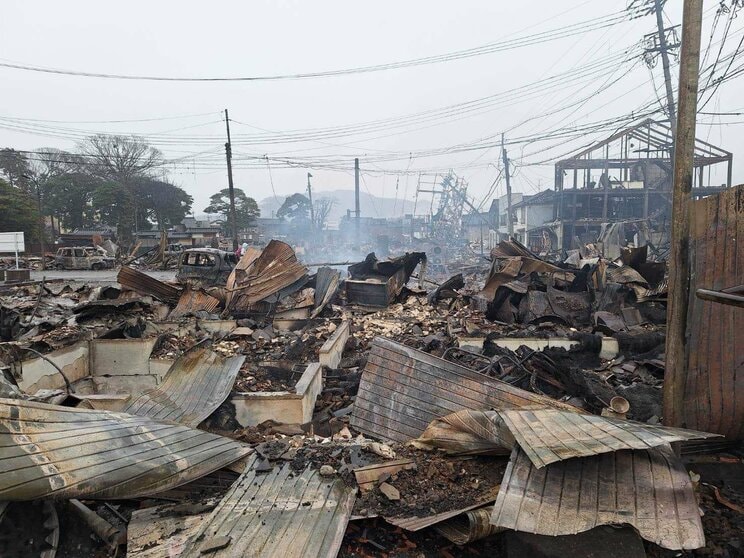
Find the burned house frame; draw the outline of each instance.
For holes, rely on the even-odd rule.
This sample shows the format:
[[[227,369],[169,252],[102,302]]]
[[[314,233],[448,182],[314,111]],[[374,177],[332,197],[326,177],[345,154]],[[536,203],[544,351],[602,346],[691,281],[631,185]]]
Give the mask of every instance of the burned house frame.
[[[661,232],[668,229],[672,187],[672,131],[667,123],[646,119],[638,124],[622,130],[555,164],[555,176],[554,229],[558,238],[558,245],[566,250],[571,249],[574,238],[578,237],[581,243],[596,241],[604,224],[622,222],[653,222],[654,229]],[[732,153],[697,138],[695,148],[692,194],[697,198],[721,192],[732,185]],[[713,170],[717,175],[725,164],[725,182],[712,186]]]

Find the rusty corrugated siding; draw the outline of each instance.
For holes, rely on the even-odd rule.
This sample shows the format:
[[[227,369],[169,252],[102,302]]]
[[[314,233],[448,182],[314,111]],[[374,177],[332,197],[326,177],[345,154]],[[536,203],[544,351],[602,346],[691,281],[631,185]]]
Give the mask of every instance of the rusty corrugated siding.
[[[113,499],[149,496],[189,482],[230,464],[251,452],[250,448],[230,439],[176,424],[109,411],[78,409],[17,400],[0,399],[0,500],[28,500],[42,498],[64,499],[77,498]]]
[[[691,479],[684,467],[667,446],[648,450],[623,450],[598,456],[572,459],[555,463],[540,469],[536,468],[524,452],[516,448],[506,471],[490,522],[497,527],[550,536],[568,535],[586,531],[600,525],[631,524],[642,537],[668,549],[692,549],[704,546],[704,535]]]
[[[176,306],[169,315],[169,319],[176,319],[188,313],[194,313],[202,311],[210,313],[214,312],[220,304],[220,300],[200,290],[187,288],[181,295]]]
[[[226,358],[213,351],[208,347],[200,347],[183,354],[171,367],[161,385],[156,388],[145,392],[128,403],[121,411],[135,415],[176,422],[195,428],[222,404],[229,395],[241,366],[245,359],[243,355]]]
[[[400,442],[405,442],[419,437],[432,420],[463,409],[516,408],[528,407],[535,408],[550,406],[578,412],[576,408],[544,396],[523,390],[484,375],[462,366],[383,338],[378,337],[374,341],[363,372],[350,424],[359,431],[370,436]]]
[[[554,462],[577,457],[583,457],[626,449],[645,449],[666,445],[672,442],[707,438],[717,436],[709,433],[658,426],[599,416],[567,412],[556,409],[545,409],[531,410],[506,410],[499,413],[507,427],[514,436],[518,444],[536,467],[543,467]]]
[[[720,290],[744,284],[744,184],[716,195],[692,202],[692,218],[690,240],[691,264],[691,279],[688,315],[687,366],[677,370],[666,369],[667,381],[675,374],[686,374],[682,423],[676,425],[719,433],[733,440],[744,440],[744,310],[699,299],[694,294],[698,288]]]
[[[137,292],[141,294],[152,296],[164,302],[175,304],[177,303],[181,293],[180,289],[151,277],[144,273],[127,266],[122,266],[117,276],[117,282],[123,287]]]
[[[229,309],[247,310],[254,304],[300,281],[307,273],[307,268],[297,260],[294,250],[286,243],[272,239],[257,258],[253,259],[253,253],[244,268],[241,261],[241,267],[235,269],[232,285],[232,295],[229,299]]]
[[[201,558],[203,548],[224,537],[229,537],[229,544],[208,554],[214,558],[253,558],[274,557],[287,558],[322,557],[333,558],[338,553],[355,500],[355,489],[349,487],[338,477],[321,477],[316,469],[308,468],[300,473],[294,472],[288,463],[265,473],[257,473],[250,462],[246,469],[195,535],[187,543],[182,558]]]

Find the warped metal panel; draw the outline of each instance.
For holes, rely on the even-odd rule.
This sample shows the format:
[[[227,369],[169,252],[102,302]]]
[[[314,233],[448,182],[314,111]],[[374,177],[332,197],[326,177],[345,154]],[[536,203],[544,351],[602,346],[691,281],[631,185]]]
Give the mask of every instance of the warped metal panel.
[[[233,294],[229,303],[231,309],[247,310],[254,304],[280,292],[284,289],[301,281],[307,275],[307,268],[297,260],[294,250],[286,243],[276,240],[271,240],[258,257],[250,262],[245,269],[236,268],[234,278]]]
[[[176,319],[188,313],[195,313],[201,311],[211,313],[215,311],[221,302],[218,299],[200,290],[196,289],[187,288],[181,295],[176,306],[169,315],[169,319]]]
[[[641,450],[664,445],[672,442],[716,437],[716,434],[652,425],[613,418],[567,412],[561,410],[545,408],[532,410],[505,410],[498,413],[522,449],[536,467],[540,468],[554,462],[572,458],[588,456],[625,449],[636,449]]]
[[[279,557],[283,558],[322,557],[334,558],[338,553],[355,500],[355,489],[349,487],[338,477],[321,477],[317,471],[309,467],[300,473],[294,472],[288,463],[263,474],[254,471],[253,460],[188,544],[182,558],[201,558],[207,551],[212,558],[238,558]]]
[[[492,535],[503,530],[489,523],[492,515],[494,507],[492,505],[469,511],[465,513],[438,524],[434,527],[436,531],[452,542],[458,545],[464,545],[469,543]]]
[[[230,439],[176,424],[160,422],[149,418],[108,411],[78,409],[9,399],[0,399],[0,500],[28,500],[40,498],[68,499],[73,498],[116,499],[148,496],[182,485],[230,464],[251,452],[250,448]]]
[[[146,391],[129,402],[122,412],[149,417],[154,419],[172,421],[195,428],[221,405],[229,395],[241,366],[245,359],[243,355],[225,358],[206,346],[189,350],[175,361],[162,382],[157,388]]]
[[[698,506],[690,477],[682,464],[668,446],[646,450],[622,450],[597,456],[572,459],[555,463],[539,469],[533,465],[525,452],[515,448],[505,474],[490,523],[497,527],[531,533],[554,536],[575,534],[602,525],[631,524],[643,538],[672,550],[699,548],[705,544]]]
[[[516,408],[541,408],[547,406],[578,412],[576,408],[553,399],[517,388],[459,365],[389,340],[377,337],[374,341],[361,380],[350,424],[364,434],[379,438],[401,442],[414,439],[421,435],[432,420],[463,409]]]
[[[117,276],[117,281],[121,286],[144,295],[152,296],[164,302],[176,304],[181,293],[180,289],[174,286],[158,280],[144,273],[127,266],[122,266]]]
[[[674,400],[673,410],[671,401],[665,401],[665,418],[671,424],[720,433],[733,440],[744,440],[744,310],[701,299],[694,295],[699,288],[719,291],[742,284],[744,273],[744,184],[712,196],[692,202],[692,218],[690,230],[690,295],[687,319],[689,336],[685,344],[687,352],[687,365],[666,370],[665,382],[670,386],[678,384],[673,379],[683,375],[681,398]]]

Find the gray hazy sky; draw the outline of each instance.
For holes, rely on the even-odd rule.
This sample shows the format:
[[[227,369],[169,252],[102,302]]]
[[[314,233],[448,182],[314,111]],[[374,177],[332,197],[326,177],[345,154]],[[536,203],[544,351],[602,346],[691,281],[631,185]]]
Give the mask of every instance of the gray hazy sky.
[[[533,138],[558,129],[626,116],[655,99],[653,75],[636,53],[623,59],[623,53],[656,28],[653,15],[549,42],[460,60],[388,71],[299,80],[203,83],[132,81],[54,75],[1,68],[0,145],[30,150],[43,147],[74,148],[76,138],[92,132],[137,133],[149,138],[174,163],[167,165],[168,176],[194,196],[197,214],[206,206],[209,195],[226,186],[222,109],[228,108],[232,120],[237,185],[259,200],[275,192],[282,196],[304,189],[308,169],[318,190],[353,188],[353,157],[361,157],[364,190],[382,196],[414,197],[417,176],[397,172],[451,168],[469,181],[469,194],[480,203],[499,173],[499,147],[423,157],[425,151],[498,141],[502,131],[510,138]],[[438,0],[355,2],[346,1],[156,2],[68,2],[4,0],[0,20],[0,61],[89,72],[163,76],[216,77],[289,74],[350,68],[435,55],[562,28],[581,21],[610,16],[625,9],[627,0],[444,1]],[[508,152],[515,166],[514,190],[530,193],[553,185],[552,160],[616,130],[611,124],[604,130],[573,139],[555,139],[511,146]],[[744,172],[737,158],[743,145],[739,116],[702,116],[697,136],[735,152],[734,180],[744,182]],[[716,113],[741,110],[742,77],[723,84],[704,110]],[[436,121],[427,116],[406,125],[403,117],[502,93],[471,112],[451,111]],[[306,130],[378,121],[388,122],[354,135],[308,135]],[[289,143],[255,142],[264,131],[302,130],[305,141]],[[732,52],[741,38],[744,18],[734,19],[723,53]],[[702,47],[707,48],[717,2],[707,0]],[[665,13],[672,24],[681,23],[681,0],[669,0]],[[717,53],[726,17],[720,19],[711,48],[711,62]],[[591,72],[563,77],[551,88],[549,78],[589,67]],[[663,95],[661,64],[652,71],[657,89]],[[180,117],[149,122],[110,123],[105,121]],[[298,168],[283,168],[282,157],[301,161]],[[263,156],[274,160],[269,171]],[[492,193],[502,195],[502,183]]]

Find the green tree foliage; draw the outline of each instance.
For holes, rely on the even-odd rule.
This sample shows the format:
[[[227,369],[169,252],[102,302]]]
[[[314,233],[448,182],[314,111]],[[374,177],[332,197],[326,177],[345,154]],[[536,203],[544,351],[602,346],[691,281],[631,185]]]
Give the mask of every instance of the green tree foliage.
[[[238,188],[234,188],[234,192],[236,213],[236,222],[238,229],[243,229],[249,226],[256,218],[260,216],[260,210],[256,201],[252,198],[246,195],[242,189]],[[210,204],[203,210],[209,214],[219,214],[223,216],[226,224],[226,230],[228,235],[232,235],[229,216],[230,209],[229,190],[224,189],[210,197]]]
[[[0,150],[0,176],[5,179],[11,187],[17,187],[29,193],[31,186],[29,181],[24,175],[28,176],[30,172],[29,164],[24,154],[8,147]]]
[[[102,183],[100,179],[81,172],[70,172],[72,173],[52,177],[44,182],[42,189],[43,208],[46,213],[55,217],[65,229],[71,230],[91,226],[95,221],[95,212],[92,205],[93,193]]]
[[[10,232],[23,231],[27,241],[38,241],[39,216],[36,201],[32,196],[20,188],[11,186],[7,181],[0,179],[0,216],[0,232]]]
[[[181,188],[167,182],[146,178],[142,178],[136,184],[136,190],[139,201],[145,207],[148,220],[156,224],[160,231],[181,222],[190,211],[193,203],[193,198]]]
[[[296,193],[287,197],[277,212],[277,217],[281,219],[285,219],[295,224],[303,222],[309,222],[311,205],[309,199],[301,193]]]

